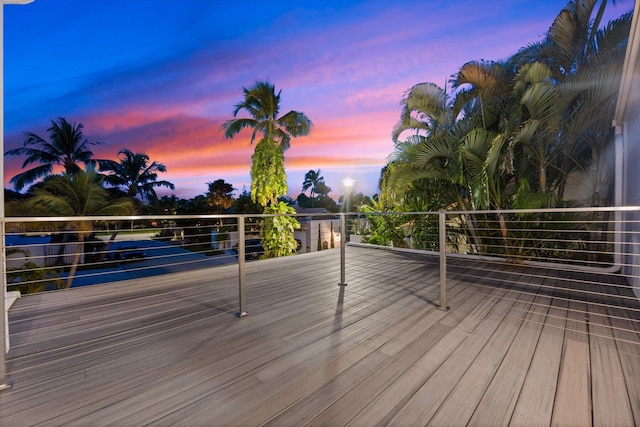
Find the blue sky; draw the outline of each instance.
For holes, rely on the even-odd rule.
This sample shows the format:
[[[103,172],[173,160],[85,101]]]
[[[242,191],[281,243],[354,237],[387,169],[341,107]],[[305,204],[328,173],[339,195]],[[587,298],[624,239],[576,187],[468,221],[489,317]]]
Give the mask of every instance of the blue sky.
[[[250,187],[249,171],[253,147],[249,145],[250,131],[226,141],[220,125],[232,115],[234,105],[242,99],[242,89],[259,80],[270,80],[282,93],[282,113],[293,109],[305,112],[314,125],[310,136],[293,140],[291,149],[285,153],[290,195],[295,197],[301,190],[304,173],[320,168],[335,198],[342,194],[341,181],[348,176],[356,180],[355,191],[375,194],[380,170],[393,149],[390,133],[399,116],[401,95],[416,83],[433,82],[441,86],[468,60],[503,60],[525,45],[541,39],[566,2],[553,0],[371,1],[330,1],[112,0],[38,0],[26,6],[4,6],[5,125],[5,150],[20,146],[26,130],[45,136],[51,120],[62,116],[71,122],[82,122],[88,139],[106,142],[94,150],[97,158],[114,158],[121,148],[146,153],[169,169],[161,178],[176,184],[175,194],[186,199],[206,192],[208,182],[223,178],[239,190]],[[625,0],[608,6],[608,19],[633,9],[633,0]],[[5,185],[20,169],[22,158],[5,158]]]

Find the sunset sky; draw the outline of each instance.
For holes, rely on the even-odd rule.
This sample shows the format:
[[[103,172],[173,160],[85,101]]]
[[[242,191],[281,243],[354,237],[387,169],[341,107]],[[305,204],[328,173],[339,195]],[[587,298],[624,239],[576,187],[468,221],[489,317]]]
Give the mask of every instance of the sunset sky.
[[[238,190],[249,189],[251,155],[250,130],[226,141],[221,126],[232,114],[235,104],[242,100],[242,88],[250,86],[257,80],[270,80],[282,93],[282,114],[292,109],[304,112],[314,124],[308,137],[294,139],[285,154],[290,196],[298,196],[306,171],[319,168],[336,199],[344,192],[341,181],[349,176],[356,180],[354,191],[371,195],[376,193],[379,174],[393,148],[390,132],[398,119],[403,92],[419,82],[434,82],[442,87],[464,63],[474,60],[502,60],[530,43],[540,40],[567,1],[562,0],[298,1],[159,0],[38,0],[26,6],[4,6],[5,150],[20,146],[27,130],[45,137],[51,120],[62,116],[71,122],[83,122],[88,139],[106,142],[93,150],[96,158],[115,158],[117,151],[125,147],[135,152],[144,152],[169,170],[159,178],[174,182],[176,196],[187,199],[206,192],[208,182],[223,178]],[[633,8],[633,0],[620,0],[608,7],[607,19],[617,17]],[[5,186],[19,171],[24,158],[5,158]]]

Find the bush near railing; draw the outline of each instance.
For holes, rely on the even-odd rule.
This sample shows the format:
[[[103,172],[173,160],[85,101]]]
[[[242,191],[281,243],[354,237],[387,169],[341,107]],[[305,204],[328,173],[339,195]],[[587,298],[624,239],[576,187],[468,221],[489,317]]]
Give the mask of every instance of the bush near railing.
[[[585,265],[607,266],[614,262],[613,236],[615,231],[612,212],[595,211],[573,211],[507,212],[498,216],[495,212],[452,212],[446,212],[446,249],[448,253],[503,257],[514,263],[528,261],[566,263]],[[431,251],[439,251],[439,234],[438,213],[419,213],[365,212],[350,221],[350,227],[353,233],[360,235],[363,243]]]

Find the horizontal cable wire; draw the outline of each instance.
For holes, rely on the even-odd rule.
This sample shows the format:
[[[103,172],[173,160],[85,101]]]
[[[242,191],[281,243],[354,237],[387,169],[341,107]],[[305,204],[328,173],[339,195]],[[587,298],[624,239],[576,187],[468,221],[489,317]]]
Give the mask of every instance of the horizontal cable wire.
[[[575,223],[567,220],[521,221],[517,227],[507,228],[509,233],[523,233],[522,237],[512,235],[504,241],[497,221],[475,222],[474,231],[482,234],[477,243],[459,213],[447,213],[448,235],[452,241],[461,236],[472,254],[455,254],[455,246],[448,247],[448,278],[453,289],[462,286],[471,287],[479,297],[525,304],[526,309],[519,306],[505,318],[523,320],[540,326],[638,345],[637,341],[618,336],[627,333],[640,336],[640,308],[637,297],[631,295],[629,284],[621,283],[627,278],[640,278],[640,267],[636,253],[638,232],[624,230],[626,224],[638,227],[639,221],[623,220],[614,228],[614,220],[580,220],[581,229],[573,229]],[[170,227],[135,228],[135,233],[166,234],[162,239],[168,246],[139,247],[145,254],[145,261],[160,265],[135,266],[122,261],[117,273],[143,273],[153,269],[183,266],[191,271],[212,259],[226,260],[233,273],[237,275],[237,255],[231,251],[239,241],[228,233],[236,233],[236,218],[230,216],[224,224],[192,225],[185,223],[198,218],[174,216]],[[375,286],[387,292],[394,292],[400,258],[393,252],[385,263],[368,264],[365,257],[355,263],[347,257],[348,273],[347,281],[366,281],[360,286]],[[192,299],[208,301],[209,293],[215,288],[218,267],[205,266],[212,271],[209,286],[189,285],[163,291],[162,295],[138,294],[135,298],[145,302],[149,308],[170,312],[171,299],[180,296],[187,288]],[[402,292],[421,296],[435,302],[439,299],[437,257],[416,252],[415,258],[405,265],[415,268],[415,259],[422,259],[425,263],[424,271],[416,275],[428,282],[412,281],[405,282]],[[123,288],[93,289],[96,300],[106,301],[113,296],[114,301],[103,303],[122,308],[119,315],[135,315],[136,307],[127,296],[132,294]],[[12,322],[12,327],[25,327],[31,322],[55,322],[56,314],[46,312],[56,303],[48,305],[46,295],[40,301],[41,314],[34,318],[21,318],[30,308],[17,305],[10,310],[19,319]],[[126,341],[132,345],[144,342],[150,335],[135,339],[135,332],[145,333],[160,325],[172,326],[172,319],[168,318],[156,323],[114,332],[117,337],[132,334]],[[74,277],[80,278],[106,277],[114,271],[94,271],[105,263],[90,260],[80,267]],[[438,251],[437,213],[429,213],[427,217],[436,232],[423,234],[428,240],[428,245]],[[115,240],[109,249],[99,250],[90,255],[98,257],[129,249]],[[64,258],[75,257],[79,242],[50,243],[50,248],[73,248],[72,253],[65,253]],[[357,214],[358,219],[349,220],[348,229],[361,231],[366,224],[366,214]],[[245,223],[245,240],[259,239],[259,225]],[[25,256],[17,254],[8,260],[28,259],[38,263],[58,256],[41,255]],[[199,259],[179,260],[180,255],[157,253],[168,248],[183,250],[185,255],[203,257]],[[265,278],[282,276],[285,284],[286,264],[262,274]],[[636,273],[605,272],[621,254],[623,259],[615,265],[626,270],[637,268]],[[83,345],[81,340],[43,351],[73,350]],[[130,227],[117,230],[99,230],[104,237],[116,231],[120,239],[132,231]],[[42,245],[27,243],[6,248],[37,251]],[[184,231],[184,242],[173,244],[167,242],[168,236],[181,236],[180,230]],[[312,240],[305,245],[316,250],[317,227],[309,233]],[[234,305],[238,290],[234,288],[227,292],[228,303]],[[612,332],[610,336],[592,331],[590,326],[605,327]],[[69,265],[39,267],[46,272],[54,272],[60,268],[69,269]],[[213,240],[211,232],[215,230],[228,236],[219,241]],[[7,284],[48,283],[46,278]],[[35,270],[22,267],[11,272],[26,275]],[[214,242],[225,250],[211,257]],[[73,236],[75,231],[52,231],[51,234]],[[194,309],[194,316],[212,308],[203,306]],[[129,320],[109,319],[114,325],[126,324]],[[145,322],[152,315],[146,314],[132,318]],[[337,264],[323,267],[334,269],[338,277],[339,262],[336,257]],[[74,316],[73,304],[69,304],[66,314]],[[493,295],[488,289],[505,291],[503,295]],[[544,321],[529,319],[530,315],[544,316]],[[141,221],[149,222],[150,218],[132,220],[135,227]],[[579,266],[593,267],[594,272],[584,272]],[[81,318],[88,308],[81,308],[76,312]],[[533,296],[533,301],[522,301],[521,296]],[[542,263],[546,266],[528,266],[530,262]],[[15,345],[17,350],[24,349],[27,343]],[[260,290],[249,288],[249,297]],[[509,218],[508,225],[518,224],[515,219]],[[43,236],[43,232],[19,234]],[[355,274],[361,274],[365,279],[351,278]],[[7,229],[11,229],[11,218],[7,218]],[[320,216],[324,220],[332,219],[333,215]],[[602,312],[589,311],[589,307],[596,308]],[[265,218],[261,216],[253,218],[258,222]],[[379,303],[386,304],[387,299],[382,297]],[[615,253],[615,243],[622,253]],[[90,330],[99,328],[95,325],[86,327]],[[104,337],[96,337],[93,342],[99,342]],[[614,243],[616,236],[625,239]],[[357,292],[360,298],[366,298],[364,293]],[[548,308],[546,314],[536,310]],[[563,326],[554,325],[554,321],[562,322]],[[399,213],[410,218],[412,213]],[[135,240],[126,244],[136,246]],[[413,217],[424,217],[421,212]],[[512,242],[523,242],[523,247]],[[287,292],[283,289],[269,292]]]

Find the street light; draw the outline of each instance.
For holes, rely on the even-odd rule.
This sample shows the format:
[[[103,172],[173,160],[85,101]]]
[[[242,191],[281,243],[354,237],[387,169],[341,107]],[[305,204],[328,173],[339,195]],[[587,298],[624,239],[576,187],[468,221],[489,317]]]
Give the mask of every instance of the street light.
[[[347,216],[349,201],[349,194],[354,184],[354,180],[350,178],[347,178],[342,181],[346,191],[343,201],[344,208],[343,212],[340,216],[341,226],[340,257],[340,279],[339,286],[347,286],[345,271],[346,273],[346,244],[348,240],[348,234],[346,216]]]
[[[355,181],[351,178],[347,178],[342,181],[345,188],[345,196],[344,200],[345,206],[344,212],[349,212],[349,208],[350,194],[354,185]]]
[[[5,4],[25,5],[33,2],[35,0],[3,0],[0,6],[0,178],[2,182],[0,193],[0,282],[2,289],[0,296],[1,302],[2,313],[0,313],[0,391],[10,387],[6,380],[6,353],[9,348],[7,294],[5,236],[5,208],[4,185],[4,48],[4,31],[3,24],[4,20],[3,11]]]

